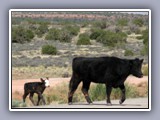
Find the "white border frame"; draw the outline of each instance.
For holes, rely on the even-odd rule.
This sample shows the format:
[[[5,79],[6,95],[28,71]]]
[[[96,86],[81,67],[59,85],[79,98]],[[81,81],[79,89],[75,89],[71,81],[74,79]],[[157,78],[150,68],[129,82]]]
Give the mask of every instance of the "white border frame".
[[[151,10],[149,9],[10,9],[9,12],[9,110],[12,111],[150,111],[151,109]],[[137,109],[133,108],[117,109],[119,108],[115,109],[100,109],[102,108],[96,109],[79,109],[75,109],[69,108],[65,109],[61,108],[57,109],[56,107],[56,109],[52,108],[54,109],[48,108],[50,109],[45,108],[29,109],[22,108],[18,109],[13,109],[11,105],[12,100],[11,96],[12,92],[11,88],[12,74],[12,68],[11,59],[12,55],[11,36],[11,13],[15,11],[15,12],[22,11],[58,11],[77,11],[96,11],[98,12],[103,11],[114,12],[118,11],[123,12],[148,12],[149,16],[149,56],[148,54],[149,62],[149,74],[148,78],[149,86],[149,97],[148,95],[149,104],[148,109]]]

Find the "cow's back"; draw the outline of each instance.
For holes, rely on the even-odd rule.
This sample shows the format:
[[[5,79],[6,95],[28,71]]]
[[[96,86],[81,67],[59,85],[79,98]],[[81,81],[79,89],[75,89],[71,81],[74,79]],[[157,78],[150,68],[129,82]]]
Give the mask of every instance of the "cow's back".
[[[127,72],[129,69],[129,61],[127,60],[114,57],[94,57],[90,58],[84,57],[78,57],[73,59],[72,70],[73,68],[73,74],[79,75],[80,79],[87,80],[99,83],[103,83],[107,81],[109,77],[111,77],[115,79],[122,77],[123,77],[123,74],[127,74],[125,75],[126,77],[128,73]]]

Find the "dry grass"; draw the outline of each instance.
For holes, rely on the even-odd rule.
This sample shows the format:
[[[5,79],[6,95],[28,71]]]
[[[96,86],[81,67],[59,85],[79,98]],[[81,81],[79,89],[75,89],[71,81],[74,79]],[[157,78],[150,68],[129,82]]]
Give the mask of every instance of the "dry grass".
[[[71,76],[71,67],[47,67],[47,68],[43,66],[40,66],[36,67],[12,67],[12,78],[13,80],[22,79],[31,78],[29,79],[37,78],[41,77],[39,76],[46,77],[46,74],[49,78],[64,77],[62,76],[66,73],[68,73],[69,76]]]
[[[143,74],[148,76],[148,64],[142,66],[142,70]]]

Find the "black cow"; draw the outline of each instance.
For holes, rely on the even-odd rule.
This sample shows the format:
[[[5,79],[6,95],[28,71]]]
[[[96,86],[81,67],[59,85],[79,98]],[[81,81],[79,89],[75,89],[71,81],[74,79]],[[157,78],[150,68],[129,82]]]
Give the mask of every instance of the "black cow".
[[[110,96],[113,87],[114,88],[120,88],[122,92],[122,96],[119,102],[121,104],[125,101],[126,97],[125,96],[125,88],[124,83],[126,79],[130,74],[139,78],[143,77],[143,75],[141,71],[142,63],[143,63],[143,59],[141,59],[141,60],[137,58],[133,59],[122,59],[115,57],[98,57],[90,58],[82,57],[78,57],[73,59],[72,68],[73,73],[69,84],[68,103],[68,104],[72,104],[72,98],[74,93],[78,86],[81,81],[83,82],[82,89],[83,95],[84,93],[85,98],[88,103],[92,103],[92,102],[88,94],[88,92],[90,85],[91,82],[106,84],[106,89],[107,99],[106,101],[108,105],[111,105]]]
[[[30,94],[29,99],[30,97],[30,99],[33,104],[34,105],[39,105],[40,100],[42,99],[43,104],[46,104],[44,99],[42,95],[46,87],[49,87],[49,80],[47,77],[46,79],[40,78],[41,82],[33,82],[25,83],[24,86],[24,90],[23,101],[25,104],[25,100],[28,94]],[[38,95],[38,100],[37,104],[34,103],[33,97],[34,93],[37,93]]]

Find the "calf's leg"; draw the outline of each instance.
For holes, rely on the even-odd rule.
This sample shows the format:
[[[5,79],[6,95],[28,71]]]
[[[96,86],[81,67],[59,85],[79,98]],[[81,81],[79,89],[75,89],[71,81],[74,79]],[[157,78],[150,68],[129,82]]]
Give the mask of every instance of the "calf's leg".
[[[44,98],[40,92],[38,94],[38,103],[37,103],[38,105],[41,98],[44,105],[46,104],[46,103]]]
[[[121,89],[122,95],[122,96],[119,102],[121,105],[125,100],[126,99],[125,92],[126,91],[125,88],[124,84],[118,87]]]
[[[86,100],[89,104],[92,103],[92,102],[89,96],[88,92],[90,84],[90,82],[83,82],[82,91],[84,95]]]
[[[35,105],[33,98],[34,93],[30,93],[30,96],[29,97],[33,105]]]
[[[24,104],[25,102],[25,100],[27,96],[29,93],[24,92],[23,99]]]
[[[38,94],[38,98],[37,107],[39,105],[40,99],[41,99],[39,95]]]

